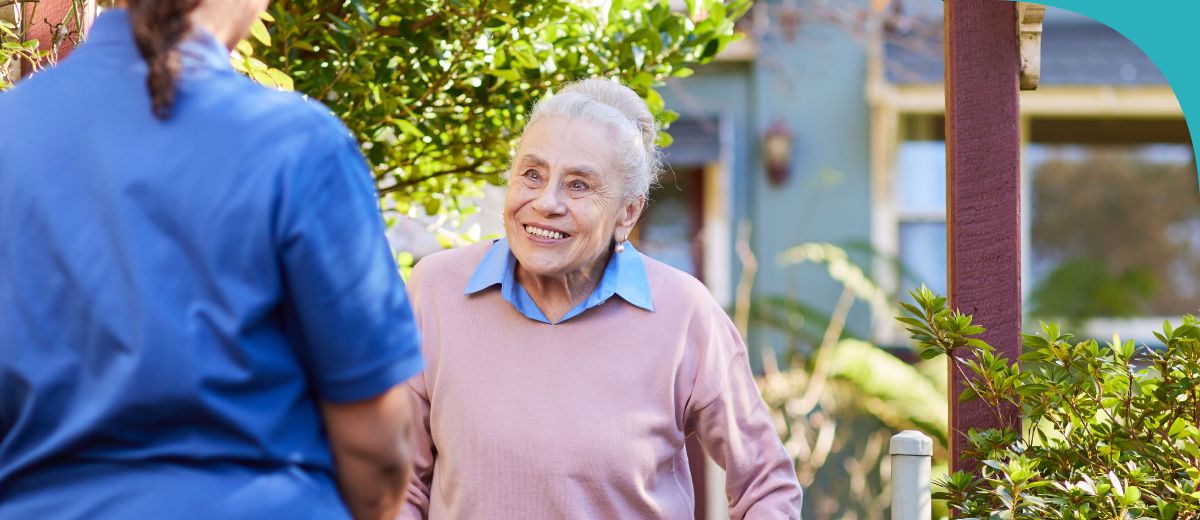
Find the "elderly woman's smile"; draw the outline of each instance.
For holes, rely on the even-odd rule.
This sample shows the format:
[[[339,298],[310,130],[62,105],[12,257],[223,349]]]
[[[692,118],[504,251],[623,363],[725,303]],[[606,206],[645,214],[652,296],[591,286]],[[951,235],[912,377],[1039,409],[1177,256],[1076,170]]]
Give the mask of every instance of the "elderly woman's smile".
[[[567,233],[560,231],[548,226],[540,226],[528,224],[524,226],[526,232],[535,239],[544,239],[534,241],[538,243],[555,243],[571,236]]]

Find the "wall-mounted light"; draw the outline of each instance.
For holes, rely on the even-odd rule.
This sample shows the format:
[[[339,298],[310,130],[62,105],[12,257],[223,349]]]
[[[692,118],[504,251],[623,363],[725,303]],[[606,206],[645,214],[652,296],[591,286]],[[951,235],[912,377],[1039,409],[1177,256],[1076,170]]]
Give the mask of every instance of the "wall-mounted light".
[[[789,179],[791,174],[793,145],[793,133],[789,126],[781,120],[776,120],[765,131],[762,138],[763,158],[768,180],[775,186],[783,186]]]

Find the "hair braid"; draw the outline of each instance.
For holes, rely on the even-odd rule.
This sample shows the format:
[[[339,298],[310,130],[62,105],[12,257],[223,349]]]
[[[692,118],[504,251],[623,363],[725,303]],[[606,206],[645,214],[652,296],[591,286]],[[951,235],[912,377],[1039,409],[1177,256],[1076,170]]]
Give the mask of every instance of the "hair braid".
[[[199,5],[199,0],[128,0],[128,7],[134,38],[141,54],[148,66],[147,86],[154,115],[162,121],[170,117],[176,91],[175,85],[181,66],[176,47],[191,29],[189,14]]]

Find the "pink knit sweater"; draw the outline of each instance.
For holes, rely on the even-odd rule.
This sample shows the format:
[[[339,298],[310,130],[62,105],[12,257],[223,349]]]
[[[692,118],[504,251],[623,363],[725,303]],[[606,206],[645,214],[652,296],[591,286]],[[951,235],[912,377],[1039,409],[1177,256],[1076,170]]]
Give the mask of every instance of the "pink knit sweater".
[[[732,518],[799,518],[802,493],[791,464],[754,384],[742,340],[724,312],[697,279],[643,256],[655,311],[641,310],[618,297],[556,326],[524,317],[493,288],[465,297],[464,287],[489,247],[488,242],[430,255],[415,267],[408,285],[422,337],[427,369],[409,382],[421,426],[417,431],[415,472],[403,518],[466,519],[569,519],[692,518],[694,502],[684,438],[696,434],[706,452],[728,472],[726,490]]]

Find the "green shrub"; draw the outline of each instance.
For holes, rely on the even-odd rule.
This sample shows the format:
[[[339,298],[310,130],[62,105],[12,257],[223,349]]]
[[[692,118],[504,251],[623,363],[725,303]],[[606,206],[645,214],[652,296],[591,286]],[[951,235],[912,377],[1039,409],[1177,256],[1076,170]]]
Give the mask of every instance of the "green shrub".
[[[1023,334],[1024,351],[1019,364],[1002,356],[977,337],[985,329],[972,323],[972,317],[946,308],[946,300],[923,287],[910,293],[916,305],[903,304],[906,316],[900,318],[916,342],[924,359],[948,355],[968,383],[960,401],[983,400],[997,415],[1014,406],[1022,417],[1021,431],[994,429],[967,432],[969,450],[964,455],[982,462],[980,475],[958,472],[937,483],[944,491],[934,496],[947,499],[958,518],[1035,519],[1159,518],[1164,519],[1200,519],[1200,428],[1200,320],[1186,315],[1178,328],[1164,322],[1163,331],[1154,333],[1163,346],[1149,347],[1115,338],[1103,346],[1094,340],[1074,341],[1055,324],[1042,324],[1041,334]]]

